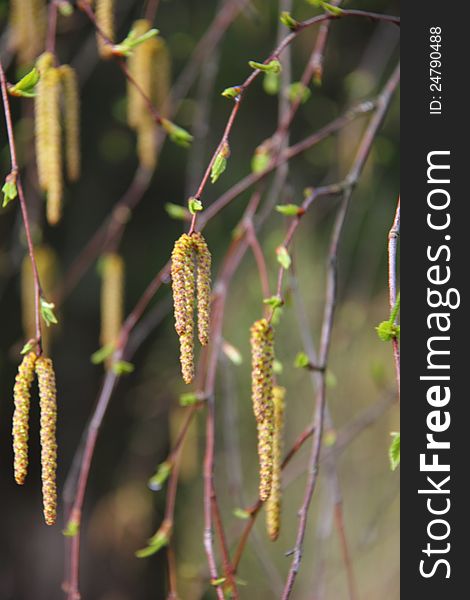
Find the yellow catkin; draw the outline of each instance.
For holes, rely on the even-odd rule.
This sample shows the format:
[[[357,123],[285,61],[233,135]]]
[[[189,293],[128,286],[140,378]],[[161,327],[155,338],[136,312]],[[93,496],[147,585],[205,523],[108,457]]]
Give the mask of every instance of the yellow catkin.
[[[47,190],[47,208],[46,213],[49,225],[55,225],[60,221],[62,213],[62,199],[63,189],[62,166],[61,132],[60,113],[60,77],[58,69],[51,67],[45,73],[44,78],[46,110],[47,132],[45,153]]]
[[[144,122],[137,127],[137,154],[140,165],[150,170],[155,170],[157,163],[157,145],[156,126],[150,115],[146,114],[145,117]]]
[[[130,74],[132,78],[149,99],[152,99],[153,94],[152,85],[152,78],[154,54],[154,47],[155,39],[150,39],[136,47],[132,54],[128,59],[128,66]],[[145,117],[148,116],[148,109],[142,95],[133,83],[129,81],[127,85],[128,117],[128,123],[130,127],[137,128],[145,124]],[[143,35],[152,28],[150,21],[143,19],[139,19],[133,23],[132,29],[137,37]]]
[[[259,499],[264,502],[269,498],[271,491],[273,471],[273,442],[274,420],[273,385],[273,363],[274,359],[273,330],[266,319],[260,319],[253,324],[251,328],[252,374],[252,400],[254,414],[257,422],[258,434],[258,453],[260,468]]]
[[[207,345],[209,339],[210,319],[211,285],[211,255],[209,249],[205,240],[201,233],[198,232],[193,234],[192,238],[196,249],[197,257],[196,261],[197,265],[197,298],[198,320],[198,335],[201,345]]]
[[[14,387],[14,399],[15,409],[13,419],[13,432],[14,466],[14,474],[16,482],[21,485],[24,483],[27,474],[28,460],[29,415],[30,405],[30,390],[32,382],[34,378],[34,370],[36,359],[36,354],[30,351],[23,359],[18,369]]]
[[[123,314],[124,284],[124,263],[122,257],[115,253],[108,253],[103,257],[102,264],[101,308],[101,329],[100,342],[102,346],[114,345],[117,341],[121,329]]]
[[[184,443],[181,452],[179,467],[179,477],[183,482],[187,482],[193,479],[197,475],[199,465],[198,456],[198,423],[197,418],[193,418],[184,438]],[[182,427],[186,423],[188,416],[187,409],[180,407],[174,407],[170,413],[170,435],[173,448],[181,432]]]
[[[44,518],[47,525],[55,524],[56,518],[57,499],[56,482],[57,456],[56,430],[57,412],[57,405],[55,375],[52,360],[41,356],[36,361],[35,367],[38,380],[40,403],[40,431],[41,451],[42,485]]]
[[[283,436],[284,415],[285,407],[285,388],[276,385],[273,389],[274,417],[273,448],[273,468],[271,492],[266,507],[266,525],[269,538],[274,541],[278,538],[281,524],[281,486],[282,464]]]
[[[97,26],[107,39],[114,43],[115,32],[114,31],[114,0],[96,0],[95,5],[95,14]],[[109,59],[112,55],[112,48],[98,31],[97,33],[97,40],[98,52],[103,59]]]
[[[40,74],[40,78],[36,87],[36,94],[34,102],[35,110],[35,131],[36,159],[39,183],[42,189],[46,191],[47,185],[47,178],[46,167],[47,163],[46,156],[47,139],[49,134],[48,129],[48,117],[47,96],[44,76],[47,70],[53,66],[54,58],[51,52],[44,52],[38,59],[36,65]]]
[[[44,47],[46,34],[47,20],[47,10],[45,0],[11,0],[10,5],[10,47],[17,52],[18,60],[20,64],[31,64]]]
[[[32,267],[29,255],[25,255],[22,263],[21,276],[22,325],[25,339],[28,340],[36,337],[35,298],[34,278],[33,277]],[[57,280],[58,266],[58,262],[55,252],[50,248],[44,245],[39,245],[35,247],[35,258],[43,293],[46,298],[50,298],[53,291]],[[53,328],[42,327],[41,339],[43,352],[48,355],[50,347],[50,338]]]
[[[80,175],[80,110],[79,93],[77,79],[74,69],[67,65],[63,65],[59,68],[63,89],[64,122],[67,175],[70,181],[77,181]]]
[[[187,255],[184,267],[185,303],[186,323],[185,330],[180,339],[180,357],[183,381],[189,385],[194,379],[194,301],[196,288],[195,269],[195,250],[192,242],[189,251]]]
[[[251,328],[252,373],[252,394],[253,410],[258,423],[262,422],[268,412],[272,412],[272,387],[274,352],[273,341],[273,330],[265,318],[255,321]]]
[[[188,319],[186,299],[187,294],[186,285],[186,276],[189,269],[194,260],[193,246],[191,236],[186,234],[182,234],[179,239],[175,242],[171,258],[171,272],[175,323],[175,327],[179,336],[186,331]]]

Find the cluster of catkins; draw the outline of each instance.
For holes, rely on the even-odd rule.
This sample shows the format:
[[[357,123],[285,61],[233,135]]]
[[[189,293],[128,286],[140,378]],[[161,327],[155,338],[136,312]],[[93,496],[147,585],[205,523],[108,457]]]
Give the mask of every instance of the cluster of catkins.
[[[202,346],[207,345],[209,337],[210,304],[211,294],[211,255],[206,242],[201,233],[195,232],[191,234],[183,234],[175,243],[171,259],[171,269],[175,322],[175,327],[180,339],[180,357],[183,380],[188,384],[192,382],[194,377],[194,310],[195,298],[197,298],[198,326],[198,337]]]
[[[267,528],[269,537],[273,540],[277,539],[280,527],[281,485],[282,455],[282,436],[285,392],[284,388],[274,385],[273,373],[274,355],[274,330],[266,318],[255,321],[251,328],[252,374],[252,395],[253,409],[257,425],[258,435],[258,454],[260,467],[259,497],[262,502],[266,502]]]
[[[52,526],[56,520],[57,500],[56,481],[57,454],[56,431],[57,409],[55,375],[51,359],[43,356],[38,356],[33,352],[29,352],[24,358],[19,367],[14,386],[14,401],[15,407],[13,420],[14,475],[17,483],[23,485],[27,474],[29,428],[30,390],[36,373],[40,399],[40,430],[43,504],[45,523]]]
[[[74,70],[68,65],[55,66],[53,53],[45,52],[38,59],[36,64],[40,77],[36,90],[35,103],[35,127],[36,155],[39,184],[46,193],[47,199],[47,220],[52,226],[60,222],[62,211],[63,184],[62,145],[62,129],[64,129],[65,139],[66,170],[69,181],[76,181],[80,174],[79,112],[79,97],[77,81]]]

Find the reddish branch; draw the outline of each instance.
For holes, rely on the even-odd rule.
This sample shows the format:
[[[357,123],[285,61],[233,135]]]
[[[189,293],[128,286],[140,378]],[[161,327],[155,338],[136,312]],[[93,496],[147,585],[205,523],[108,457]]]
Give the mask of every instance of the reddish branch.
[[[31,262],[34,285],[35,307],[35,327],[37,351],[38,356],[42,353],[41,340],[41,323],[40,308],[41,286],[34,253],[34,247],[30,227],[28,212],[17,160],[16,146],[14,136],[5,72],[0,61],[0,79],[2,98],[6,123],[11,163],[11,171],[7,178],[11,182],[16,185],[17,192],[25,231],[29,256]]]

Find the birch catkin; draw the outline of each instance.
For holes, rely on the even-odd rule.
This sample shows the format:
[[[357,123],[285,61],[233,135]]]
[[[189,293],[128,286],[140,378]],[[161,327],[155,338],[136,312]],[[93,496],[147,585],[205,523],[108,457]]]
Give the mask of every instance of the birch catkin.
[[[197,296],[199,339],[203,345],[207,344],[209,335],[209,313],[211,292],[210,287],[210,278],[211,258],[209,250],[203,236],[198,232],[191,235],[183,234],[175,243],[171,259],[171,270],[175,323],[175,327],[180,339],[180,357],[183,379],[187,383],[191,383],[194,377],[194,305],[197,285]]]
[[[130,75],[147,97],[152,100],[153,92],[152,80],[154,52],[154,39],[150,39],[136,47],[128,59],[128,66]],[[128,123],[130,127],[136,128],[145,124],[145,116],[148,116],[148,109],[142,95],[134,84],[129,81],[127,85],[128,117]],[[141,36],[151,29],[152,25],[147,19],[141,19],[134,22],[132,30],[137,37]]]
[[[79,95],[77,79],[74,69],[68,65],[63,65],[59,68],[63,89],[65,144],[67,174],[69,181],[78,181],[80,174],[80,110]]]
[[[124,262],[120,255],[113,253],[108,253],[103,257],[102,266],[101,309],[101,329],[100,342],[102,346],[115,345],[119,335],[122,323],[123,313],[124,285]]]
[[[114,38],[115,34],[114,29],[114,0],[96,0],[95,7],[95,12],[96,22],[99,30],[96,35],[97,39],[98,52],[103,59],[108,59],[112,57],[112,48],[108,41],[114,43]],[[107,38],[106,40],[101,33]]]
[[[51,358],[39,357],[35,365],[38,382],[40,401],[40,430],[41,452],[42,480],[43,507],[46,524],[51,525],[55,523],[56,519],[57,498],[56,483],[57,453],[56,432],[57,410],[55,375]]]
[[[24,482],[27,474],[28,460],[29,417],[30,403],[30,390],[34,377],[34,370],[36,359],[36,354],[30,351],[23,359],[18,369],[14,387],[14,399],[15,409],[13,419],[13,432],[14,466],[14,474],[16,482],[21,486]]]
[[[273,442],[274,420],[273,387],[273,363],[274,359],[273,336],[273,330],[266,319],[260,319],[253,324],[251,328],[252,374],[252,400],[254,414],[257,422],[258,434],[258,453],[260,468],[259,497],[262,502],[266,501],[271,493],[273,473]]]
[[[11,0],[10,5],[10,26],[11,30],[10,45],[18,53],[18,60],[20,64],[28,64],[34,61],[45,45],[47,18],[46,0]]]
[[[44,52],[38,59],[36,65],[41,75],[36,87],[36,94],[34,102],[35,112],[35,129],[36,157],[38,176],[40,186],[43,190],[47,190],[47,159],[46,154],[47,140],[49,135],[48,126],[48,114],[47,97],[45,81],[45,74],[47,70],[53,66],[54,58],[51,52]]]
[[[201,345],[207,345],[209,337],[210,315],[211,287],[211,255],[206,242],[201,233],[198,232],[192,235],[195,246],[197,257],[197,298],[198,320],[198,335]]]
[[[281,524],[281,487],[282,465],[283,434],[285,403],[285,388],[276,385],[273,389],[274,417],[273,448],[273,470],[271,492],[266,507],[266,525],[269,538],[274,541],[278,538]]]

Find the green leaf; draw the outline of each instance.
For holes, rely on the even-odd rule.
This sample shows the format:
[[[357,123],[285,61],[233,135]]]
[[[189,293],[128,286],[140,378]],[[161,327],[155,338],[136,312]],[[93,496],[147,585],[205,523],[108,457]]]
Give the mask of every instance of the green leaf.
[[[392,472],[396,470],[400,463],[400,432],[392,432],[391,434],[393,438],[389,448],[389,458]]]
[[[294,82],[289,85],[287,92],[287,96],[290,102],[295,102],[299,100],[303,104],[308,101],[311,95],[309,88],[299,81],[300,82]]]
[[[291,31],[295,31],[298,27],[299,26],[299,22],[293,18],[289,12],[287,11],[283,11],[280,16],[280,20],[282,24],[289,28]]]
[[[310,364],[309,358],[307,354],[306,353],[301,351],[302,352],[298,352],[294,360],[294,367],[299,368],[308,368]]]
[[[394,324],[389,321],[382,321],[376,328],[377,334],[380,340],[386,342],[390,341],[395,338],[400,338],[400,326]]]
[[[15,84],[9,88],[9,93],[14,96],[27,97],[35,97],[35,87],[40,79],[40,75],[38,69],[34,68],[30,71]]]
[[[249,61],[248,64],[252,69],[256,69],[262,71],[266,73],[270,72],[273,73],[281,73],[281,63],[277,60],[272,60],[268,63],[261,63],[254,61]]]
[[[297,216],[299,213],[299,206],[295,204],[285,204],[283,205],[276,205],[276,208],[275,206],[276,211],[284,215],[285,216]]]
[[[168,461],[164,461],[159,465],[155,474],[149,479],[148,483],[148,487],[153,491],[158,491],[161,489],[171,473],[173,467],[172,463]]]
[[[48,302],[42,297],[40,299],[40,309],[41,315],[47,327],[48,327],[52,324],[57,324],[58,322],[53,310],[55,307],[54,303]]]
[[[20,353],[22,355],[28,354],[34,347],[36,342],[34,341],[28,341],[23,347]]]
[[[272,72],[268,72],[264,74],[263,83],[263,88],[265,92],[269,95],[276,95],[279,93],[280,85],[280,81],[279,74]]]
[[[276,309],[282,306],[283,304],[283,299],[276,295],[268,298],[263,299],[263,303],[267,305],[268,305],[274,309]]]
[[[189,212],[193,215],[203,210],[203,206],[201,201],[198,199],[194,197],[190,197],[188,200],[188,208]]]
[[[219,178],[221,174],[225,171],[227,164],[227,160],[230,155],[230,148],[228,143],[224,142],[215,159],[212,165],[211,172],[211,182],[214,184]]]
[[[313,6],[321,8],[327,12],[328,12],[336,16],[341,16],[343,13],[342,9],[323,0],[307,0],[309,4],[313,5]]]
[[[203,399],[200,394],[195,393],[191,392],[185,392],[187,393],[182,393],[179,398],[179,402],[181,406],[185,406],[184,407],[193,405],[198,403],[202,401]]]
[[[67,523],[65,528],[66,529],[62,530],[62,534],[66,537],[74,537],[78,534],[79,530],[80,527],[78,522],[72,519],[70,519]]]
[[[166,203],[164,206],[165,210],[170,217],[174,219],[181,220],[187,220],[189,216],[188,211],[186,208],[180,205],[172,203]]]
[[[97,365],[102,363],[108,358],[112,355],[115,349],[115,344],[109,344],[100,348],[91,355],[90,359],[93,364]]]
[[[72,15],[74,11],[74,9],[71,3],[65,0],[62,0],[62,1],[58,3],[58,9],[61,16],[68,17]]]
[[[244,520],[246,520],[250,518],[250,513],[244,509],[238,507],[233,510],[233,515],[239,519]]]
[[[217,587],[225,583],[226,579],[226,577],[220,577],[218,578],[209,580],[212,586]]]
[[[135,48],[148,40],[157,36],[160,30],[155,29],[151,29],[139,36],[137,36],[135,29],[132,29],[124,40],[120,43],[113,46],[113,54],[120,56],[124,56],[128,57],[131,56]]]
[[[170,138],[174,143],[183,147],[189,147],[194,137],[188,132],[167,119],[164,118],[160,121],[163,128],[168,134]]]
[[[285,246],[279,246],[276,250],[277,260],[280,265],[285,269],[288,270],[291,265],[291,259],[289,254]]]
[[[2,207],[4,208],[13,200],[17,197],[17,188],[16,184],[15,177],[9,175],[6,179],[4,184],[2,188],[2,191],[4,195]]]
[[[258,173],[264,171],[269,165],[271,160],[271,156],[268,148],[266,144],[262,144],[257,147],[251,161],[251,168],[253,173]]]
[[[168,545],[169,541],[169,534],[166,530],[160,529],[149,541],[149,545],[146,547],[135,552],[136,558],[145,558],[154,554],[164,547]]]
[[[241,365],[243,363],[243,359],[242,355],[238,349],[234,346],[228,342],[224,340],[222,347],[223,352],[232,363],[237,366]]]
[[[122,360],[118,360],[112,364],[112,369],[115,374],[119,376],[129,374],[133,372],[135,368],[133,364],[129,362]]]
[[[231,87],[225,88],[221,94],[223,96],[229,99],[236,100],[242,90],[243,89],[239,86],[233,86]]]

